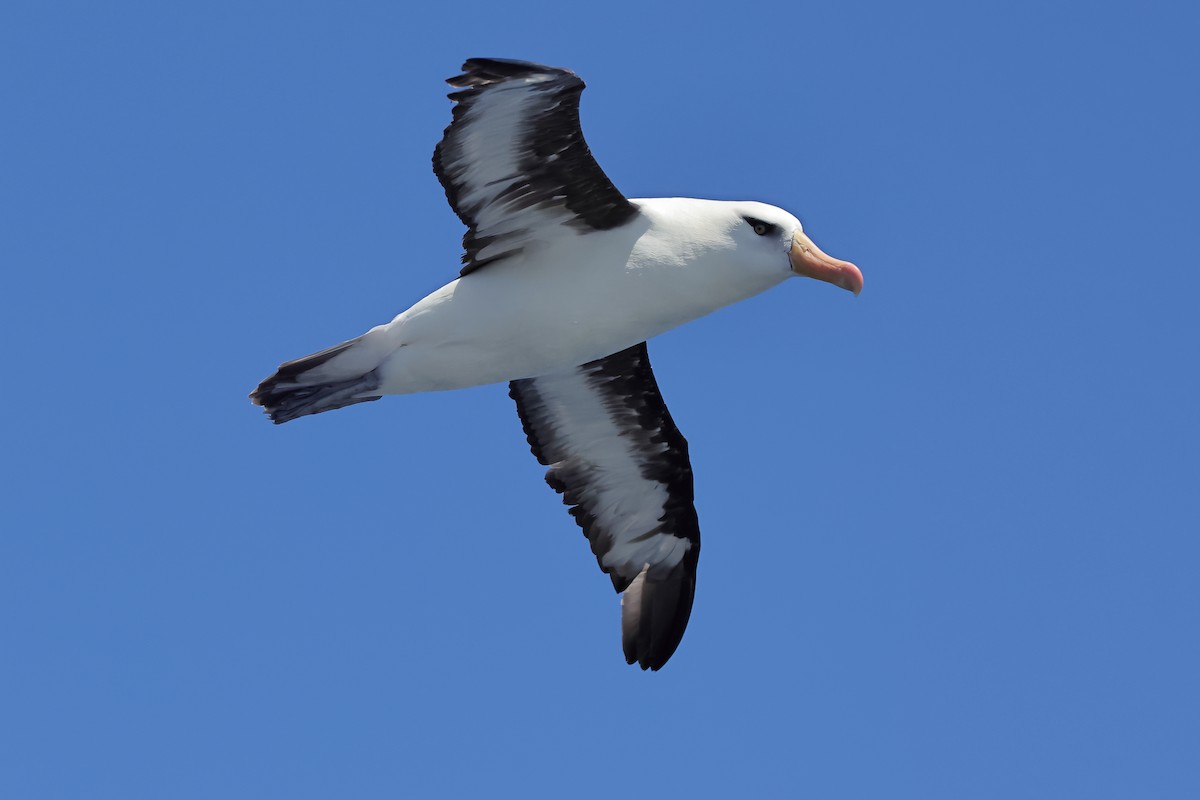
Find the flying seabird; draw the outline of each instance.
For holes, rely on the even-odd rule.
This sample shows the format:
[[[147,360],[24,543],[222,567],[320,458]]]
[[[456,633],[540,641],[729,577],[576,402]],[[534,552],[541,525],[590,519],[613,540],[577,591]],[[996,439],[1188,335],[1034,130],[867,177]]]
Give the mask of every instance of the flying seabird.
[[[390,321],[340,345],[283,364],[249,396],[277,423],[394,394],[446,390],[507,381],[532,452],[547,469],[546,480],[562,497],[622,600],[622,643],[626,662],[657,671],[667,662],[681,641],[693,603],[700,540],[687,442],[674,423],[657,386],[647,354],[646,339],[758,293],[799,274],[859,293],[864,279],[856,265],[825,255],[803,231],[798,218],[769,204],[678,198],[628,199],[611,183],[592,156],[580,128],[579,101],[585,83],[571,71],[522,61],[469,59],[452,85],[453,117],[433,155],[433,168],[454,211],[467,227],[460,275]]]

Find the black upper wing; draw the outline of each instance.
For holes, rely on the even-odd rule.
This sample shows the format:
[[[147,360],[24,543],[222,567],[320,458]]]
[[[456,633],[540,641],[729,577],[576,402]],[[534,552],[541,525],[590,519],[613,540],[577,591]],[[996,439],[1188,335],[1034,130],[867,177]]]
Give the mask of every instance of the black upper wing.
[[[653,376],[644,342],[631,348],[560,373],[510,382],[510,390],[535,457],[549,468],[545,480],[560,494],[589,541],[602,570],[610,576],[617,591],[622,593],[622,639],[626,661],[657,670],[665,664],[681,641],[692,608],[700,543],[698,522],[693,503],[693,479],[686,441],[672,421]]]
[[[571,71],[526,62],[497,59],[469,59],[463,66],[463,74],[447,81],[459,90],[448,95],[455,102],[452,121],[434,152],[433,166],[452,207],[469,230],[464,236],[463,276],[495,260],[520,252],[523,241],[553,226],[566,224],[583,229],[606,230],[621,225],[638,212],[611,182],[591,155],[579,123],[579,97],[586,84]]]

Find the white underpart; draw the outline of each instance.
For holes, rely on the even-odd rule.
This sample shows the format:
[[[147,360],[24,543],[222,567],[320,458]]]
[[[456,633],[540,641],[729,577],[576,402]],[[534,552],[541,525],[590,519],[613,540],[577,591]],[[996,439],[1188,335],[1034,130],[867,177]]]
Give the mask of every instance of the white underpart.
[[[793,229],[800,224],[784,211],[762,204],[670,198],[635,200],[642,213],[626,225],[607,231],[580,231],[558,223],[557,213],[524,211],[526,237],[511,237],[504,247],[522,246],[522,255],[503,259],[438,289],[387,324],[368,331],[360,345],[327,362],[314,376],[324,380],[346,379],[378,367],[382,394],[395,394],[454,389],[552,373],[611,354],[779,284],[791,275],[785,242],[755,238],[741,218],[745,213],[776,220]]]
[[[581,496],[579,502],[596,516],[597,522],[613,541],[611,549],[600,558],[603,566],[631,579],[647,564],[664,569],[674,567],[691,547],[691,541],[669,534],[661,533],[634,540],[660,527],[668,497],[667,486],[642,477],[642,456],[630,438],[621,435],[622,428],[614,422],[613,414],[631,414],[623,408],[606,409],[603,395],[592,386],[586,376],[576,370],[559,375],[544,376],[537,381],[538,394],[555,422],[553,445],[544,449],[544,455],[560,463],[567,462],[575,468],[585,464],[590,476],[585,485],[576,489]],[[625,421],[628,428],[637,426],[636,418]],[[661,444],[657,452],[664,452],[668,446]]]

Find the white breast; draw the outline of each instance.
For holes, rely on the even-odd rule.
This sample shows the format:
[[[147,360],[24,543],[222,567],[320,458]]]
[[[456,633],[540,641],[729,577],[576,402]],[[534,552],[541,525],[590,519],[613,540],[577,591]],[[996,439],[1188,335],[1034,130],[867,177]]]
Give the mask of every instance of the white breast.
[[[551,241],[531,242],[522,254],[455,281],[430,294],[387,325],[372,330],[366,337],[391,353],[380,370],[385,393],[405,393],[458,388],[547,374],[606,356],[778,284],[789,274],[740,271],[725,230],[702,225],[704,217],[686,204],[706,204],[712,201],[658,199],[636,201],[643,215],[628,224],[609,231],[582,233],[562,227]]]

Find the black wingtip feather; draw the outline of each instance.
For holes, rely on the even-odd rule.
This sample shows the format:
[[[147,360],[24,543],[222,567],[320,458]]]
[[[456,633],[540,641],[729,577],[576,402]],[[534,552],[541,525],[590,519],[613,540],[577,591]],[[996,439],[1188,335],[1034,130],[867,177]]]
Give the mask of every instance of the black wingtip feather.
[[[644,670],[656,671],[665,666],[680,644],[686,629],[695,595],[695,564],[688,567],[681,566],[662,576],[651,575],[648,567],[630,584],[622,598],[622,646],[628,665],[636,663]]]
[[[474,87],[511,79],[541,74],[577,77],[574,72],[563,68],[549,66],[522,60],[480,57],[467,59],[462,66],[462,74],[446,79],[448,84],[455,87]]]

